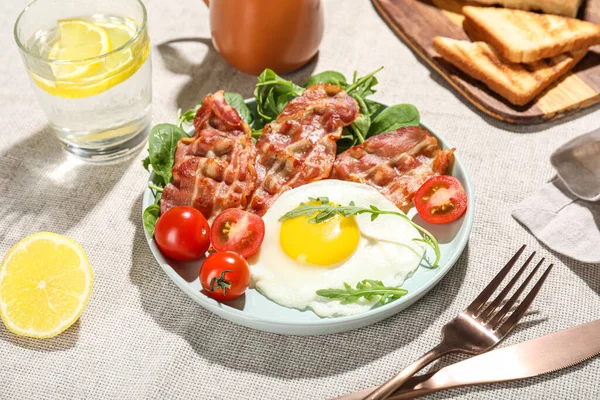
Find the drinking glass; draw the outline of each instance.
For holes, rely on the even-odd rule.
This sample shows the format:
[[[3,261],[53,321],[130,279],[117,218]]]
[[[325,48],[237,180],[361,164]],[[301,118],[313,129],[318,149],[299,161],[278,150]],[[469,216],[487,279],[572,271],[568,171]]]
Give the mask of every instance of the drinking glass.
[[[147,137],[151,118],[151,60],[146,9],[140,0],[35,0],[22,11],[15,24],[14,33],[25,67],[31,78],[38,100],[59,140],[67,151],[87,161],[103,162],[127,155],[143,145]]]

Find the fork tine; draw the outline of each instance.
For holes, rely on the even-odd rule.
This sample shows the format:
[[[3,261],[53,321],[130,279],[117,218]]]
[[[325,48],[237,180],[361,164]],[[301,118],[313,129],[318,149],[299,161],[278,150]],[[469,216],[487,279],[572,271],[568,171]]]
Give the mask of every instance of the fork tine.
[[[466,309],[465,311],[474,314],[480,309],[483,304],[488,300],[504,279],[508,274],[518,259],[525,249],[526,245],[523,245],[509,261],[505,266],[494,278],[479,295]]]
[[[532,260],[536,253],[537,252],[533,252],[523,265],[511,280],[508,284],[489,306],[476,317],[483,319],[484,320],[487,318],[496,310],[507,295],[517,282],[520,277],[528,266]]]
[[[543,285],[546,279],[553,267],[553,264],[550,265],[539,279],[535,285],[530,292],[517,308],[507,320],[502,323],[499,327],[493,327],[497,332],[503,336],[509,333],[512,329],[517,324],[527,311]]]
[[[486,324],[491,327],[496,326],[511,310],[514,305],[518,300],[520,296],[539,269],[544,261],[544,258],[542,258],[535,267],[530,273],[525,280],[508,301],[504,305],[501,310],[496,313]]]

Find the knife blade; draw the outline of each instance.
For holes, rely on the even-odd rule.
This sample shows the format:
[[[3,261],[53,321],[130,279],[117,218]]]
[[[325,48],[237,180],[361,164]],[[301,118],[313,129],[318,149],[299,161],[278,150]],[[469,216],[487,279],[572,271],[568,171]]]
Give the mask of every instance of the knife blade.
[[[580,363],[600,354],[600,319],[510,346],[485,353],[445,367],[433,372],[413,377],[387,400],[401,400],[410,399],[434,392],[447,389],[475,385],[510,381],[528,378],[557,371]],[[377,388],[375,387],[338,397],[334,400],[360,400]]]

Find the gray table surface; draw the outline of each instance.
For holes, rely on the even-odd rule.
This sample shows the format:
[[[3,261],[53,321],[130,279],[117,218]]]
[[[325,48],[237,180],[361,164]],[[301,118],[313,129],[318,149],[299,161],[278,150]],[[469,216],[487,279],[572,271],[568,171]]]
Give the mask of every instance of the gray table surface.
[[[424,299],[400,314],[374,326],[347,333],[317,337],[294,337],[263,333],[237,326],[205,311],[182,293],[162,272],[146,246],[141,219],[141,198],[147,176],[140,163],[146,151],[127,162],[106,167],[69,162],[52,134],[33,94],[12,36],[13,22],[26,1],[2,1],[0,17],[0,121],[0,255],[27,234],[47,230],[71,236],[86,249],[96,274],[95,290],[85,313],[72,328],[52,340],[33,340],[16,337],[0,326],[0,399],[68,399],[91,398],[130,399],[194,398],[209,399],[319,399],[376,384],[437,343],[441,326],[465,307],[504,262],[524,242],[557,265],[525,325],[504,342],[510,344],[595,319],[600,315],[600,271],[597,265],[585,265],[560,257],[542,246],[510,216],[511,208],[554,176],[548,157],[561,143],[599,126],[600,112],[597,108],[560,121],[531,127],[512,127],[481,114],[457,95],[438,74],[427,68],[387,27],[367,0],[325,0],[327,27],[318,60],[290,76],[301,81],[315,71],[335,69],[350,75],[355,68],[364,73],[383,65],[387,67],[378,75],[382,84],[376,97],[390,103],[412,102],[420,109],[424,121],[455,144],[471,175],[476,193],[476,214],[470,242],[453,270]],[[153,55],[153,122],[173,121],[178,108],[188,109],[207,93],[221,88],[251,96],[255,78],[231,69],[211,47],[207,11],[200,0],[165,1],[147,0]],[[562,372],[522,382],[450,391],[431,398],[499,399],[600,398],[600,360],[596,359]]]

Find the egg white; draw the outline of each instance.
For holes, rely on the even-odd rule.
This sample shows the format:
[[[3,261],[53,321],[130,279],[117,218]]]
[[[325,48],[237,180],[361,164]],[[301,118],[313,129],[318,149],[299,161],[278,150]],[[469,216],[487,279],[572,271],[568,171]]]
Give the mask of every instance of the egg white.
[[[280,245],[280,232],[281,224],[278,220],[281,216],[297,207],[302,202],[307,202],[309,197],[328,197],[330,201],[342,205],[347,205],[353,200],[357,206],[366,207],[373,205],[382,210],[400,211],[397,207],[372,187],[362,184],[337,180],[323,180],[293,189],[282,194],[273,204],[263,217],[265,224],[265,237],[260,251],[248,260],[254,287],[269,299],[283,306],[302,310],[311,309],[321,317],[352,315],[368,311],[379,301],[361,299],[353,304],[341,304],[340,300],[325,298],[316,294],[317,289],[342,288],[345,282],[354,287],[359,282],[365,279],[381,280],[386,286],[399,287],[413,274],[420,264],[425,250],[423,244],[412,240],[421,237],[418,231],[401,217],[390,215],[380,215],[375,221],[371,221],[371,214],[362,214],[355,217],[360,233],[359,243],[353,255],[341,263],[327,267],[315,266],[293,259],[284,253]]]

